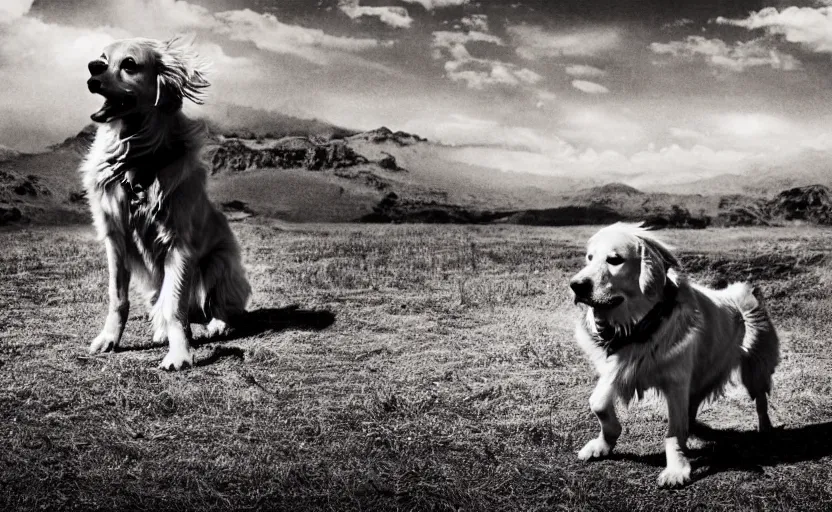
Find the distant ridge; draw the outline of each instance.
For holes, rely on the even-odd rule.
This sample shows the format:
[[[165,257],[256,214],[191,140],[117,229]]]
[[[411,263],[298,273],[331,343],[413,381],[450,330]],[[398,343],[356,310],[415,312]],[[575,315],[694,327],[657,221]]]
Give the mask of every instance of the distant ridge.
[[[207,110],[206,125],[209,137],[203,155],[211,174],[208,184],[211,198],[237,220],[261,216],[296,222],[495,223],[552,226],[603,224],[618,221],[645,221],[652,225],[679,228],[701,228],[712,226],[786,225],[798,223],[832,225],[832,194],[821,172],[805,186],[785,186],[761,194],[737,193],[735,187],[716,188],[720,193],[693,186],[678,189],[678,193],[653,191],[648,183],[639,188],[618,181],[604,183],[603,177],[546,176],[498,171],[483,162],[457,160],[453,148],[431,142],[416,134],[393,130],[386,126],[361,132],[313,119],[301,119],[284,114],[222,104]],[[94,138],[97,125],[89,124],[74,135],[40,153],[22,154],[0,147],[0,223],[64,223],[88,221],[88,210],[77,171],[80,162]],[[803,173],[801,180],[810,180],[813,174]]]
[[[204,117],[208,123],[210,131],[214,134],[251,139],[260,137],[277,138],[293,136],[319,137],[327,140],[345,138],[355,134],[359,131],[338,126],[315,119],[304,119],[276,112],[227,104],[220,104],[207,107]]]
[[[587,195],[615,195],[642,196],[647,194],[634,187],[618,182],[608,183],[603,185],[581,190],[580,193]]]
[[[0,145],[0,161],[3,161],[15,158],[21,154],[17,151],[12,149],[5,146]]]
[[[362,140],[374,143],[392,142],[400,146],[405,146],[428,141],[420,136],[400,131],[395,132],[384,126],[377,129],[359,133],[346,138],[351,141]]]
[[[75,135],[67,138],[61,143],[54,145],[49,148],[51,150],[68,149],[80,152],[86,152],[93,142],[97,128],[96,124],[90,123]]]

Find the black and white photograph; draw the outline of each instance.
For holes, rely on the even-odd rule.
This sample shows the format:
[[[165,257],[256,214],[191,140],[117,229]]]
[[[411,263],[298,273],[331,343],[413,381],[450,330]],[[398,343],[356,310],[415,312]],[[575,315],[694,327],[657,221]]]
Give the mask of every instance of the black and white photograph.
[[[829,511],[832,504],[832,0],[1,0],[0,19],[0,510],[9,511]]]

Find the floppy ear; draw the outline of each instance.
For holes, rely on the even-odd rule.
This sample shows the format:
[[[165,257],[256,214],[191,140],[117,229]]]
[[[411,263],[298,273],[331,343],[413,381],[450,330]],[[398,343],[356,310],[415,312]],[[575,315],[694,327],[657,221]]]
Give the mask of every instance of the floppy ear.
[[[655,297],[659,296],[666,283],[667,275],[667,271],[674,267],[678,267],[679,263],[677,259],[664,244],[650,237],[643,237],[639,236],[641,263],[639,282],[640,287],[645,296],[651,297]]]
[[[175,111],[181,108],[184,99],[188,99],[197,104],[203,104],[202,91],[210,85],[205,76],[207,65],[201,60],[190,46],[190,42],[181,36],[176,36],[171,39],[162,43],[158,49],[157,74],[157,90],[155,106],[166,111]]]

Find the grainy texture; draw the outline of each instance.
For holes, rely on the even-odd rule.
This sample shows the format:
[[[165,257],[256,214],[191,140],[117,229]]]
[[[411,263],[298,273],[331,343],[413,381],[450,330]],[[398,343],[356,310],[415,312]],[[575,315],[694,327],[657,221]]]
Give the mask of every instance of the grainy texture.
[[[85,349],[106,309],[106,270],[100,248],[88,226],[0,232],[0,510],[142,509],[157,510],[281,509],[286,510],[648,510],[828,510],[832,505],[832,364],[828,348],[832,310],[831,231],[815,228],[672,231],[664,233],[698,280],[711,284],[750,277],[763,291],[782,338],[783,360],[775,375],[771,420],[782,428],[765,437],[752,432],[756,420],[753,405],[739,387],[700,414],[701,421],[722,431],[691,443],[695,482],[680,491],[659,491],[654,478],[665,462],[662,452],[666,418],[663,405],[653,396],[621,412],[624,433],[611,460],[579,463],[575,452],[598,431],[587,402],[595,377],[571,337],[576,310],[567,287],[568,277],[581,266],[583,241],[597,228],[565,228],[307,225],[235,224],[254,289],[251,328],[230,339],[198,345],[196,369],[170,374],[154,368],[165,349],[150,342],[151,329],[137,305],[130,314],[121,352],[88,358]]]

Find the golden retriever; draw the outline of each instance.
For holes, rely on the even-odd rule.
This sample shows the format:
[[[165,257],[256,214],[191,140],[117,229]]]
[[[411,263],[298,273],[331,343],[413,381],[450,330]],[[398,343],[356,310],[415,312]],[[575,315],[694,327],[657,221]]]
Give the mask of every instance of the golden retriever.
[[[658,478],[659,485],[665,487],[683,485],[690,480],[691,466],[684,452],[688,435],[700,405],[721,395],[733,372],[738,369],[743,384],[756,406],[760,431],[770,429],[767,395],[770,391],[773,372],[779,360],[779,343],[777,335],[763,304],[747,283],[736,283],[718,291],[689,283],[682,273],[677,259],[666,245],[638,224],[618,223],[600,230],[587,243],[586,266],[569,281],[577,302],[587,305],[588,309],[577,325],[576,336],[578,343],[594,364],[600,378],[588,402],[601,425],[600,435],[587,443],[577,454],[582,461],[609,455],[622,431],[613,404],[617,397],[627,402],[649,389],[656,389],[667,399],[669,422],[665,445],[667,465]]]
[[[202,64],[188,44],[177,37],[165,42],[139,38],[117,41],[106,47],[100,57],[89,63],[88,91],[104,96],[104,105],[90,117],[99,124],[90,152],[80,167],[97,234],[104,240],[109,271],[109,311],[100,334],[90,343],[90,353],[111,351],[118,347],[129,311],[128,289],[132,276],[144,294],[154,329],[153,340],[170,344],[160,368],[177,370],[192,364],[190,320],[205,322],[208,336],[228,333],[232,323],[244,310],[251,291],[241,263],[239,247],[225,217],[209,202],[206,191],[206,170],[199,158],[203,125],[186,117],[181,110],[184,98],[201,105],[201,91],[208,86]]]

